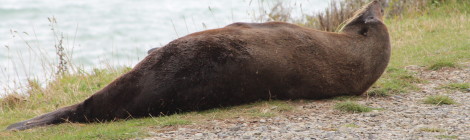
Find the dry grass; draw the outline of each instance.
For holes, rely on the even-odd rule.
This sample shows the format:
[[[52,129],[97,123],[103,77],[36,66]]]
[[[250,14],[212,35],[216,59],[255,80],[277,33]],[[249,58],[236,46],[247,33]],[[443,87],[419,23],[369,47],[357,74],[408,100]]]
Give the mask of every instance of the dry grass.
[[[350,101],[344,101],[346,102],[342,102],[336,103],[334,108],[338,110],[347,112],[356,113],[369,112],[375,109],[364,105],[363,105]]]
[[[339,30],[343,23],[345,21],[353,16],[354,12],[359,9],[364,5],[371,1],[369,0],[332,0],[327,8],[322,12],[316,13],[311,15],[309,14],[304,14],[302,19],[292,19],[290,15],[291,15],[291,9],[293,8],[283,6],[281,2],[277,4],[267,13],[268,18],[267,21],[280,21],[284,22],[288,21],[292,21],[302,25],[308,27],[325,31],[329,31],[334,32]],[[447,0],[415,0],[411,1],[405,0],[380,0],[383,6],[386,11],[386,17],[397,18],[402,18],[405,13],[409,16],[412,14],[417,16],[427,12],[430,7],[429,5],[438,5]]]

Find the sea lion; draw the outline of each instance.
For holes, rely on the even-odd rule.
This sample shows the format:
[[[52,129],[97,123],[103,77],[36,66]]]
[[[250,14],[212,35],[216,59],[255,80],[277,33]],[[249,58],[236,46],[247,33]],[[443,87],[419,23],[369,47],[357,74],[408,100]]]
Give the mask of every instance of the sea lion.
[[[41,126],[66,122],[89,122],[162,115],[185,111],[202,110],[219,107],[237,105],[261,100],[274,99],[314,99],[325,98],[342,95],[359,95],[365,92],[383,73],[389,61],[390,55],[390,43],[388,31],[382,20],[383,11],[381,5],[378,1],[374,1],[361,8],[345,25],[339,33],[325,32],[302,27],[292,24],[280,22],[254,23],[234,23],[222,28],[193,33],[175,40],[163,47],[153,51],[133,68],[84,101],[37,117],[8,126],[7,130],[21,130]]]

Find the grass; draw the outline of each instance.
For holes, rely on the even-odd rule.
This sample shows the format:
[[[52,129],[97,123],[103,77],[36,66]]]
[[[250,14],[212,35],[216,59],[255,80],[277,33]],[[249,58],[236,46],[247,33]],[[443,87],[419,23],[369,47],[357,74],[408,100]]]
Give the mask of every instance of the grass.
[[[198,112],[190,112],[160,117],[152,117],[136,119],[113,121],[115,122],[108,122],[85,124],[68,123],[58,125],[51,127],[43,127],[17,132],[12,132],[6,131],[0,132],[0,139],[124,139],[148,136],[148,131],[156,131],[163,127],[178,126],[195,124],[202,125],[208,123],[212,120],[222,120],[239,118],[240,117],[250,119],[264,118],[277,116],[279,113],[293,111],[294,109],[293,104],[297,103],[297,101],[293,101],[289,102],[273,100],[274,101],[262,101],[250,104],[234,107],[220,108]],[[1,118],[10,118],[7,120],[1,120],[2,123],[0,127],[4,128],[17,120],[25,120],[36,115],[21,116],[22,112],[12,112],[7,114],[1,114]],[[7,115],[16,115],[15,118]]]
[[[470,62],[470,41],[468,41],[470,29],[470,15],[469,1],[447,1],[447,3],[440,3],[439,6],[434,5],[429,7],[425,11],[411,14],[403,14],[402,16],[392,17],[385,21],[388,27],[391,38],[392,48],[391,60],[386,71],[367,93],[373,96],[386,96],[417,89],[413,84],[423,82],[418,79],[413,77],[409,71],[405,70],[405,66],[414,65],[424,66],[432,70],[440,69],[443,67],[458,67],[459,62]],[[451,14],[442,14],[444,13],[453,13]]]
[[[357,100],[360,98],[357,96],[339,96],[337,97],[332,98],[335,100],[344,101]]]
[[[427,69],[432,70],[439,70],[446,67],[450,68],[454,68],[458,66],[454,63],[456,62],[437,62],[433,64]]]
[[[428,6],[418,5],[411,9],[416,12],[411,12],[405,8],[405,12],[396,12],[400,9],[394,4],[394,9],[388,10],[391,14],[385,21],[389,29],[392,42],[392,54],[389,66],[384,74],[372,87],[367,94],[371,96],[387,96],[395,94],[401,94],[416,89],[415,83],[424,82],[414,77],[412,72],[408,71],[403,67],[410,65],[418,65],[427,67],[431,69],[439,69],[443,67],[458,67],[458,63],[470,61],[470,42],[468,41],[470,29],[470,2],[463,0],[453,0]],[[198,112],[190,112],[161,117],[152,117],[122,121],[85,124],[66,123],[52,127],[44,127],[17,132],[0,131],[0,139],[124,139],[148,136],[149,131],[158,130],[158,128],[185,125],[202,125],[207,123],[211,120],[221,120],[241,117],[246,118],[260,118],[273,117],[281,113],[294,111],[297,101],[278,101],[274,100],[233,107],[215,109]],[[111,68],[98,69],[88,72],[78,69],[73,74],[65,73],[50,81],[44,89],[36,80],[30,79],[26,87],[28,91],[24,94],[12,93],[0,100],[0,129],[5,128],[12,123],[28,119],[64,106],[80,102],[104,86],[123,73],[129,70],[129,68]],[[337,97],[341,102],[336,104],[335,108],[350,112],[367,112],[373,110],[372,108],[352,102],[355,97]],[[453,100],[444,95],[440,98],[432,96],[425,98],[432,104],[454,104]],[[313,27],[316,21],[315,14],[306,17],[299,24]],[[465,85],[447,85],[443,87],[448,89],[467,87],[469,83]],[[440,135],[436,138],[457,138],[457,136]],[[270,17],[285,20],[283,16],[270,15]],[[429,2],[424,0],[412,2]],[[329,129],[326,131],[336,131],[336,129]]]
[[[447,130],[438,128],[432,128],[424,127],[419,129],[419,130],[423,132],[444,132]]]
[[[434,96],[429,96],[425,98],[423,102],[426,104],[441,105],[447,105],[456,104],[456,102],[451,98],[447,96],[441,95],[432,95]]]
[[[434,137],[437,137],[435,138],[444,139],[458,139],[458,136],[444,135],[439,135]]]
[[[345,127],[354,128],[359,128],[359,126],[353,123],[351,123],[349,124],[342,125]]]
[[[414,83],[419,83],[423,82],[423,81],[413,76],[412,73],[402,68],[397,68],[390,66],[386,69],[386,70],[384,74],[373,86],[369,91],[368,89],[367,95],[372,96],[377,96],[381,97],[388,96],[390,95],[403,93],[409,90],[417,89],[417,88]]]
[[[451,84],[444,85],[439,88],[443,88],[453,90],[457,90],[466,91],[470,89],[470,83],[449,83]]]
[[[346,101],[344,102],[340,102],[335,104],[334,108],[338,110],[347,112],[356,113],[369,112],[375,109],[364,105],[363,105],[350,101]]]

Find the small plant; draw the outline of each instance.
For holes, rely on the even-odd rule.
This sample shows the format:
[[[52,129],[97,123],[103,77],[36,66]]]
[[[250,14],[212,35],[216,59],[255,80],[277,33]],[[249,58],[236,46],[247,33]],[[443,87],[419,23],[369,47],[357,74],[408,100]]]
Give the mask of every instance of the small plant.
[[[358,96],[340,96],[332,98],[335,100],[344,101],[349,101],[358,99]]]
[[[177,119],[179,120],[170,120],[162,122],[162,125],[165,126],[169,126],[182,125],[186,125],[191,124],[191,121],[187,120],[183,120]]]
[[[451,104],[455,104],[456,102],[451,98],[447,96],[441,95],[433,95],[435,96],[430,96],[426,97],[426,99],[424,101],[425,104],[443,105],[445,104],[449,105]]]
[[[338,131],[338,129],[336,128],[322,128],[322,130],[327,131]]]
[[[187,120],[186,120],[182,118],[178,115],[169,115],[171,116],[155,117],[157,118],[152,117],[152,119],[156,122],[157,122],[158,125],[164,126],[168,126],[183,125],[187,125],[192,123],[191,121]]]
[[[440,61],[441,62],[437,62],[429,67],[428,69],[431,70],[439,70],[445,67],[455,68],[457,66],[454,62]]]
[[[421,128],[418,130],[425,132],[445,132],[446,130],[445,129],[435,128],[431,128],[423,127],[425,128]]]
[[[459,90],[464,91],[470,89],[470,83],[450,83],[450,84],[442,86],[440,87],[442,88],[454,90]]]
[[[357,128],[359,128],[359,126],[353,123],[349,123],[351,124],[345,124],[344,127]]]
[[[458,139],[458,136],[442,135],[437,135],[439,136],[435,136],[436,138],[443,139]]]
[[[392,91],[391,89],[385,88],[374,88],[371,90],[367,91],[367,93],[365,93],[369,96],[382,97],[390,96],[389,92],[390,94]]]
[[[368,112],[372,111],[375,108],[373,108],[363,105],[350,101],[345,101],[347,102],[342,102],[338,103],[335,105],[335,109],[342,111],[355,113]]]

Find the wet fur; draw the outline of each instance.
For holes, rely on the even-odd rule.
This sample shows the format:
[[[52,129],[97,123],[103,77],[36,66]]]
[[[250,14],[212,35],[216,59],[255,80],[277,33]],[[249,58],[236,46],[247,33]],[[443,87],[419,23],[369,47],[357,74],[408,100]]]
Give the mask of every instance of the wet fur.
[[[67,121],[76,122],[90,122],[160,115],[184,111],[202,110],[225,106],[230,106],[248,103],[260,100],[275,99],[314,99],[325,98],[342,95],[359,95],[363,93],[380,77],[388,63],[390,55],[390,43],[387,29],[381,20],[380,5],[376,0],[359,11],[354,18],[349,21],[340,33],[323,32],[287,23],[278,22],[258,23],[234,23],[223,28],[194,33],[173,41],[161,48],[149,51],[149,55],[145,58],[130,71],[118,78],[107,86],[82,102],[32,119],[11,125],[6,129],[13,130],[21,130],[44,125],[62,123]]]

